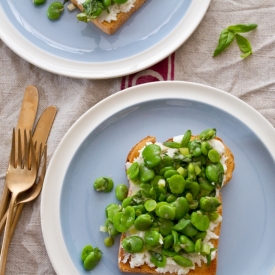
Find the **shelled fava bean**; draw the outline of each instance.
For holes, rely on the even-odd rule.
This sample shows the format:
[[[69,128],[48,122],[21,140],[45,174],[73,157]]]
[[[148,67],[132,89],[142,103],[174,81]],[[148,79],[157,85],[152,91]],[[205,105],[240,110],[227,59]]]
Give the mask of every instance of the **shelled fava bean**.
[[[123,201],[127,196],[128,192],[128,188],[127,186],[123,184],[120,184],[116,186],[115,191],[116,198],[120,201]]]
[[[57,20],[61,15],[64,10],[64,5],[60,2],[56,1],[56,2],[51,3],[48,8],[47,11],[47,15],[50,20]]]
[[[94,189],[99,192],[110,192],[113,188],[114,184],[112,179],[108,177],[101,177],[97,178],[94,182]]]
[[[81,259],[82,259],[83,265],[86,270],[92,270],[98,263],[101,260],[102,256],[102,251],[97,248],[98,247],[94,248],[90,245],[86,245],[82,250]]]
[[[216,137],[216,129],[207,129],[198,136],[192,139],[191,130],[186,131],[180,143],[172,141],[163,143],[167,147],[177,149],[172,158],[158,144],[149,144],[142,150],[143,163],[133,162],[127,170],[127,176],[133,183],[139,187],[139,191],[131,196],[126,198],[127,190],[120,186],[116,192],[123,193],[116,196],[121,201],[121,205],[114,202],[106,207],[106,216],[105,229],[112,238],[123,232],[128,232],[127,237],[123,239],[122,244],[125,251],[131,253],[137,253],[146,250],[150,253],[150,260],[156,267],[162,267],[166,265],[166,257],[171,257],[178,265],[186,267],[194,266],[192,262],[188,257],[188,253],[197,253],[206,257],[208,265],[211,261],[211,253],[216,249],[204,241],[211,221],[216,221],[219,217],[217,210],[220,205],[220,201],[216,196],[216,189],[221,187],[224,175],[224,168],[220,161],[221,157],[217,150],[211,147],[208,141]],[[138,236],[134,234],[140,231],[145,233]]]
[[[41,5],[45,3],[47,1],[45,0],[33,0],[33,3],[36,5]]]

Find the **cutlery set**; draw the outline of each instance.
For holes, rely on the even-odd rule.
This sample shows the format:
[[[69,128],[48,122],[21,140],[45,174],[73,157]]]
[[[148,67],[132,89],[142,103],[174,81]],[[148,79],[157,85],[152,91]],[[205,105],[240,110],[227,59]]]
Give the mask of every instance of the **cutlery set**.
[[[26,87],[18,120],[17,125],[13,130],[11,152],[0,204],[0,234],[4,229],[4,233],[0,257],[0,275],[5,274],[5,269],[10,241],[25,203],[33,201],[41,192],[46,171],[47,157],[47,147],[46,143],[52,127],[56,114],[57,110],[55,106],[50,106],[45,109],[41,115],[33,131],[35,119],[37,113],[39,97],[37,88],[31,85]],[[42,168],[39,167],[43,159]]]

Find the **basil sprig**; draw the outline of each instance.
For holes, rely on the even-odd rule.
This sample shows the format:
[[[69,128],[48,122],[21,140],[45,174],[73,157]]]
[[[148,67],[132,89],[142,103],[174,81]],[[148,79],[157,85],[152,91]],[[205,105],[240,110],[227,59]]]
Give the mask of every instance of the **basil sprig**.
[[[238,33],[246,33],[257,28],[258,24],[238,24],[236,25],[232,25],[222,30],[221,34],[220,35],[218,45],[215,50],[213,56],[214,57],[216,56],[225,50],[233,41],[236,36],[236,41],[242,53],[241,57],[244,58],[252,54],[252,48],[249,40],[243,36]]]

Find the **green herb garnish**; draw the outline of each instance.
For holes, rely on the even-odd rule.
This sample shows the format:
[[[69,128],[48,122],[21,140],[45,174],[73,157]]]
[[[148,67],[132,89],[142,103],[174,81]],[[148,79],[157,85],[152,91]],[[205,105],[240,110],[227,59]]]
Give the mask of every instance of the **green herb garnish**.
[[[80,21],[86,22],[86,23],[98,17],[101,13],[104,10],[109,13],[109,11],[107,7],[103,5],[103,4],[101,1],[97,0],[87,0],[82,4],[83,6],[83,12],[77,15],[77,19]]]
[[[218,45],[215,50],[213,56],[214,57],[216,56],[225,50],[233,41],[235,37],[238,45],[242,53],[240,57],[245,58],[248,56],[252,54],[252,48],[249,40],[243,36],[238,33],[245,33],[250,31],[256,29],[258,25],[256,24],[238,24],[236,25],[232,25],[222,30],[219,40]]]

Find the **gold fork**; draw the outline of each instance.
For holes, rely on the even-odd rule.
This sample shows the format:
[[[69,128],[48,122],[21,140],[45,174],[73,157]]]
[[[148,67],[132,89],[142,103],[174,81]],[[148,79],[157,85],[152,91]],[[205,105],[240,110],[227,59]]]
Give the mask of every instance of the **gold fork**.
[[[23,204],[30,202],[36,199],[40,193],[41,192],[46,172],[47,156],[47,145],[45,145],[43,155],[43,164],[41,173],[38,180],[37,184],[35,184],[30,188],[26,191],[19,194],[16,201],[15,207],[17,207],[17,211],[15,208],[14,210],[12,222],[12,236],[21,213],[23,209]],[[1,234],[6,222],[8,210],[7,210],[2,219],[0,223],[0,234]],[[41,156],[41,149],[38,154],[38,161],[36,162],[40,162]]]
[[[13,211],[17,198],[20,193],[25,191],[31,187],[35,182],[37,174],[37,168],[36,157],[33,143],[32,138],[30,133],[29,138],[29,147],[28,144],[26,131],[24,131],[24,161],[22,157],[20,128],[18,131],[18,161],[16,166],[15,159],[16,159],[15,152],[15,131],[13,128],[12,143],[11,152],[9,164],[6,177],[7,187],[11,191],[12,195],[8,211],[5,229],[1,251],[0,260],[0,274],[3,275],[5,272],[6,261],[8,252],[8,248],[12,234],[11,230]]]

